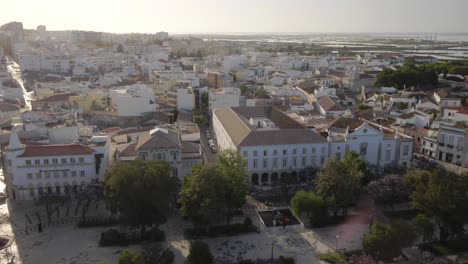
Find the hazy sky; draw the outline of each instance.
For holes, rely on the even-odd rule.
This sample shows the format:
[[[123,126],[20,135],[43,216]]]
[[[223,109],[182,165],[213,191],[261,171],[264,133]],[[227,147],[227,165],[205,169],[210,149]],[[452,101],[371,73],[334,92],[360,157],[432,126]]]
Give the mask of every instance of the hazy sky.
[[[171,33],[184,32],[468,32],[468,0],[73,0],[0,0],[1,11],[0,24],[12,21],[22,21],[25,28],[34,28],[40,24],[46,25],[49,30],[67,30],[72,29],[114,32],[150,32],[167,31]]]

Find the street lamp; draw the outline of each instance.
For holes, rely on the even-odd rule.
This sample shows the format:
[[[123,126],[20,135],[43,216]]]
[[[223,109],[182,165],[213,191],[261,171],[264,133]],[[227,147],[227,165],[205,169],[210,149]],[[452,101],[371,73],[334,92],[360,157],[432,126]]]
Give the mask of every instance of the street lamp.
[[[274,227],[273,232],[273,240],[271,244],[272,248],[271,246],[271,261],[273,261],[273,255],[274,241],[275,243],[274,239],[274,235],[276,223],[276,221],[277,220],[273,219],[273,229]]]
[[[338,249],[338,244],[339,234],[336,235],[336,240],[335,251],[339,250]]]

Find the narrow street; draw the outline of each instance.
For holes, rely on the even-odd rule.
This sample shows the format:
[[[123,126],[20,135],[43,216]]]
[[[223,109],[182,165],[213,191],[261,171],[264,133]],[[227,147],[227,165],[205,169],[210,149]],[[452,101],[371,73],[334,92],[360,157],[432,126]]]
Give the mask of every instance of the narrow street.
[[[25,88],[23,80],[21,76],[21,71],[19,65],[14,61],[10,58],[8,60],[8,70],[11,75],[12,78],[16,80],[21,87],[25,103],[25,110],[27,111],[32,109],[31,105],[32,95],[33,97],[33,92],[28,92]]]

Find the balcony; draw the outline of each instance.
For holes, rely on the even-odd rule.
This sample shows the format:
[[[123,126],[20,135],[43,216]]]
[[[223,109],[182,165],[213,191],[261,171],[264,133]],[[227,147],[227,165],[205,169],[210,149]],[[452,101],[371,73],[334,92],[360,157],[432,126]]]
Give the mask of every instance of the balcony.
[[[445,146],[445,143],[441,142],[439,142],[439,146]]]
[[[447,147],[451,149],[455,146],[454,145],[448,144],[447,143]]]

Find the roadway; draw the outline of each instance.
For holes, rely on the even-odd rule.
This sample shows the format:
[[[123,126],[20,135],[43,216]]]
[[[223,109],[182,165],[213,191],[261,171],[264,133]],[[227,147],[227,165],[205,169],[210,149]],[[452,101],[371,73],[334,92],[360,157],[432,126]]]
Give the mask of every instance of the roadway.
[[[203,153],[205,163],[210,164],[215,164],[217,161],[217,153],[213,153],[210,148],[209,145],[208,140],[209,140],[206,136],[206,130],[210,129],[210,139],[212,139],[215,143],[215,145],[217,145],[213,135],[214,135],[209,126],[205,126],[201,128],[200,129],[200,141]]]

